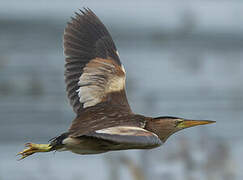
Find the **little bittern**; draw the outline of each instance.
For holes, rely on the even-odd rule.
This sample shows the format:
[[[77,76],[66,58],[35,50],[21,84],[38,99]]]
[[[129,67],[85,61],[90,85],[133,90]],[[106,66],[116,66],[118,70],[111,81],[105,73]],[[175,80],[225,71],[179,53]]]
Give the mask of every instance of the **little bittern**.
[[[189,127],[212,123],[215,121],[201,120],[191,120],[175,117],[160,117],[154,118],[136,114],[133,113],[128,103],[125,90],[125,70],[120,60],[118,52],[110,34],[106,28],[96,15],[89,9],[84,9],[75,15],[67,25],[64,32],[64,53],[66,57],[65,72],[66,91],[70,103],[76,115],[68,131],[57,137],[53,138],[49,144],[40,144],[26,143],[27,148],[20,153],[22,159],[36,152],[47,152],[55,150],[59,151],[68,150],[80,154],[93,154],[102,153],[115,150],[140,149],[149,149],[157,147],[164,143],[168,137],[176,132]]]

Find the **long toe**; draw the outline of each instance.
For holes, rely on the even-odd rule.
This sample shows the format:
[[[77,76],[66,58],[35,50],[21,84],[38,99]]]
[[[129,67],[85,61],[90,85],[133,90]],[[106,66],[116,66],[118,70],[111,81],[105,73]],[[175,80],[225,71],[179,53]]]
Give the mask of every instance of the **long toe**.
[[[27,148],[17,154],[18,155],[22,155],[22,158],[21,156],[20,160],[25,158],[37,152],[47,152],[52,151],[52,146],[49,144],[37,144],[31,143],[27,143],[26,142],[25,147],[27,147]]]
[[[37,149],[34,148],[32,143],[27,143],[26,142],[25,147],[27,147],[27,148],[17,154],[18,155],[22,155],[22,157],[18,160],[21,160],[35,153],[36,152],[38,152]]]

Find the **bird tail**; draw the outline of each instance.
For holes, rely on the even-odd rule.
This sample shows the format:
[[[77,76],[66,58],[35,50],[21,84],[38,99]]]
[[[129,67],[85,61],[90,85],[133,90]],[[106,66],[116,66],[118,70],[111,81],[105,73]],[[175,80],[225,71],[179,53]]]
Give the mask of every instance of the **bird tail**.
[[[68,137],[69,133],[67,132],[65,133],[64,133],[59,136],[55,137],[50,140],[49,139],[50,142],[51,147],[52,145],[52,150],[58,150],[63,148],[64,144],[62,143],[64,139]]]

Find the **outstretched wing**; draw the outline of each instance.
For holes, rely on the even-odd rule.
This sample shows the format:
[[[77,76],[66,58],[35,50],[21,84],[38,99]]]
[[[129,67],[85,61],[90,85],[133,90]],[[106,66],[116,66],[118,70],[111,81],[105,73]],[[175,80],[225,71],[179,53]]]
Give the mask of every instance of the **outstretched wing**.
[[[84,9],[80,14],[76,12],[76,16],[68,23],[64,33],[64,53],[66,57],[65,74],[66,89],[70,104],[72,105],[74,111],[78,114],[85,108],[93,106],[100,103],[113,104],[124,106],[126,106],[128,111],[131,111],[126,97],[125,88],[125,71],[121,63],[114,43],[109,33],[105,27],[95,14],[89,9]]]
[[[99,130],[96,131],[85,135],[86,136],[94,137],[97,138],[110,141],[118,145],[114,146],[112,150],[133,149],[135,148],[144,149],[156,147],[161,145],[162,143],[156,134],[155,134],[144,129],[139,127],[129,126],[116,126],[112,127]]]

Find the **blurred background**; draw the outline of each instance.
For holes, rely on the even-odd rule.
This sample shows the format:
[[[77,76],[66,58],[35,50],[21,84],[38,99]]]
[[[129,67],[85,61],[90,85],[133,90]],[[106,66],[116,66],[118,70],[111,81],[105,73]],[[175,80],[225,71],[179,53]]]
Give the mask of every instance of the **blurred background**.
[[[243,123],[243,1],[237,0],[156,0],[152,1],[142,0],[137,1],[89,0],[70,1],[62,0],[43,0],[39,1],[25,0],[0,0],[0,159],[0,180],[37,180],[44,179],[73,180],[88,179],[111,180],[210,180],[243,180],[243,136],[242,131]],[[150,116],[168,115],[196,119],[205,119],[216,120],[217,124],[182,131],[171,137],[162,147],[150,151],[133,150],[118,152],[111,152],[99,155],[81,156],[67,152],[38,154],[21,161],[16,161],[16,153],[23,149],[23,144],[27,142],[46,143],[49,139],[66,131],[75,115],[69,105],[65,94],[64,73],[64,59],[62,45],[62,36],[66,23],[78,8],[87,7],[92,9],[107,27],[112,35],[127,73],[127,93],[130,104],[134,112]]]

